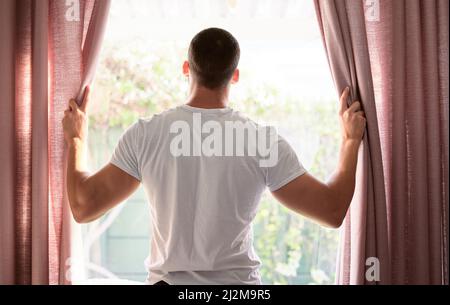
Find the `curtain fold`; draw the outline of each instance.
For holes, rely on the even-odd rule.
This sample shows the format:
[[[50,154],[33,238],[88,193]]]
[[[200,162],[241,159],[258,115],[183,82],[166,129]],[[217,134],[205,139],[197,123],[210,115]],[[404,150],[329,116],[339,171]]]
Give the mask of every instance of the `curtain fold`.
[[[339,92],[347,85],[353,86],[352,100],[361,100],[367,117],[367,130],[359,160],[356,192],[342,231],[340,257],[338,262],[337,283],[344,284],[438,284],[448,283],[448,71],[448,1],[433,0],[425,1],[416,0],[342,1],[315,0],[316,9],[332,74]],[[370,256],[380,260],[380,281],[370,281],[366,276],[366,260]]]
[[[31,12],[33,12],[31,27],[32,32],[31,47],[31,90],[32,94],[31,99],[31,141],[31,200],[32,204],[31,209],[31,260],[32,274],[31,283],[46,283],[49,278],[49,271],[47,267],[49,264],[49,254],[48,250],[49,234],[48,226],[42,224],[41,220],[48,221],[48,198],[49,194],[47,186],[49,181],[47,171],[49,163],[48,160],[48,147],[42,147],[42,143],[48,143],[48,76],[49,74],[47,61],[48,55],[48,13],[49,5],[48,1],[34,1],[31,5]]]
[[[448,93],[448,1],[435,0],[429,1],[380,1],[380,22],[368,23],[367,35],[370,49],[370,56],[374,66],[373,75],[377,85],[375,89],[378,107],[384,114],[380,119],[379,125],[383,135],[382,144],[386,180],[389,186],[387,194],[388,208],[390,212],[389,225],[390,231],[392,282],[398,284],[448,284]]]
[[[65,193],[64,168],[64,143],[61,120],[69,99],[82,94],[84,87],[92,81],[110,6],[110,0],[51,1],[47,0],[1,0],[0,5],[0,39],[2,43],[0,50],[0,88],[2,95],[0,106],[0,160],[4,166],[0,174],[0,261],[0,284],[60,284],[69,283],[68,271],[70,267],[67,263],[70,256],[70,236],[71,218]]]

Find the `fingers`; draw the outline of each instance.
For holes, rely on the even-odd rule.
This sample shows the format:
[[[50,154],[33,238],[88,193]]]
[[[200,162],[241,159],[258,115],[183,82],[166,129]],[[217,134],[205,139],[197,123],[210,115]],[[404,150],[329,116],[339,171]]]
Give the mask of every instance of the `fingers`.
[[[360,116],[364,118],[365,118],[365,114],[364,111],[359,111],[355,112],[355,114]]]
[[[339,113],[342,114],[348,109],[348,107],[347,103],[350,90],[350,89],[351,88],[347,87],[342,94],[340,100],[340,108]]]
[[[351,104],[351,105],[348,109],[349,112],[352,113],[357,112],[361,110],[361,106],[360,102],[356,101]]]
[[[80,107],[80,110],[86,113],[87,107],[89,103],[90,97],[90,87],[88,86],[86,86],[83,97],[83,99],[82,103]]]
[[[78,105],[74,99],[71,99],[69,102],[69,109],[70,111],[74,111],[78,110]]]

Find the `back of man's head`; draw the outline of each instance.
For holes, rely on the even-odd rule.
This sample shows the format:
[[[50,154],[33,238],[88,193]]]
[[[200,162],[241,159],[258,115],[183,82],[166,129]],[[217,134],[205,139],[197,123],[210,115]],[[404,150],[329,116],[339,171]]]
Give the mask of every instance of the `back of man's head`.
[[[226,86],[230,81],[238,65],[240,57],[240,49],[238,41],[228,32],[222,29],[216,28],[209,28],[198,33],[192,40],[190,44],[188,57],[189,65],[191,73],[199,85],[213,90]]]

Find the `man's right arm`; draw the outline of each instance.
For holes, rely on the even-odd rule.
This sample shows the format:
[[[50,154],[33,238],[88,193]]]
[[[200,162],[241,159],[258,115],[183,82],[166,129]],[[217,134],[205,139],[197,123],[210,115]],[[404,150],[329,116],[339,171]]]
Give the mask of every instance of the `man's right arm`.
[[[364,133],[366,122],[364,115],[359,102],[355,102],[349,107],[347,107],[347,102],[349,91],[347,88],[341,96],[340,105],[340,112],[342,135],[343,138],[340,151],[339,162],[335,171],[328,182],[324,183],[316,179],[308,173],[297,178],[281,188],[273,192],[274,197],[290,209],[311,219],[325,226],[336,228],[340,227],[348,209],[354,193],[356,169],[358,156],[358,150]]]

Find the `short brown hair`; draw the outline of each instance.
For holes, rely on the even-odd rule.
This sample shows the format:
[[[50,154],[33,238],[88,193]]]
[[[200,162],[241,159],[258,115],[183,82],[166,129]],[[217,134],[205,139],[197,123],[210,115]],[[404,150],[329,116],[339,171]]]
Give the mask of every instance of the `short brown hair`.
[[[240,49],[238,41],[234,38],[232,34],[222,29],[216,28],[210,28],[202,31],[193,38],[190,44],[188,58],[191,71],[199,84],[209,89],[215,89],[226,86],[231,79],[238,65],[240,57]]]

